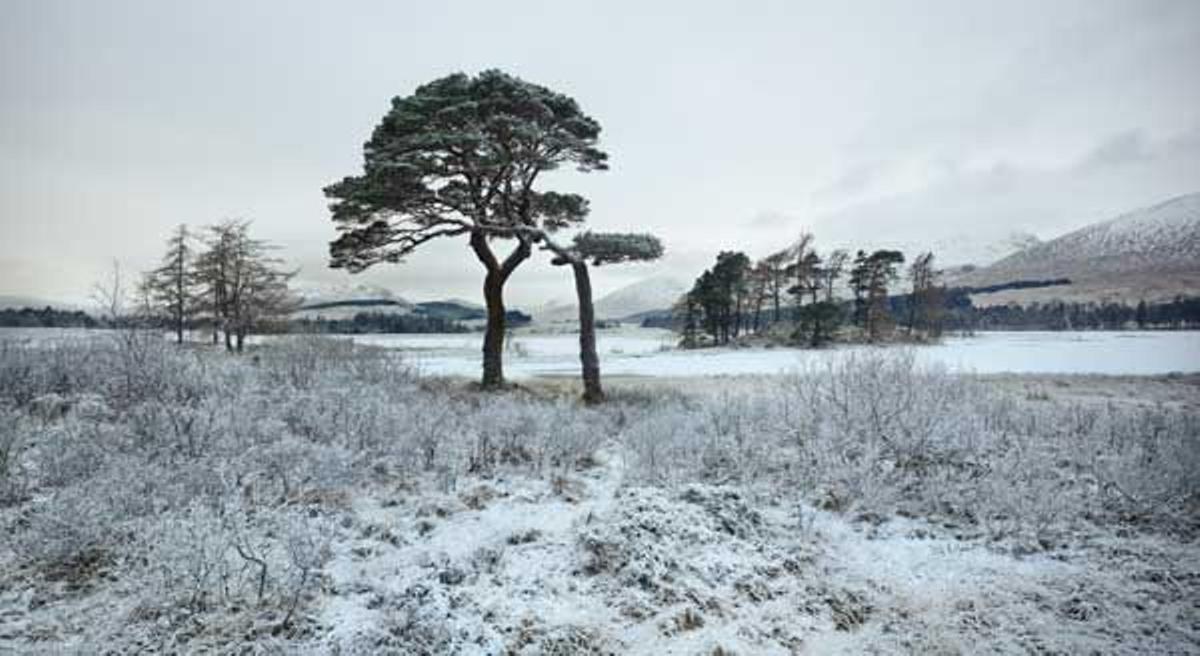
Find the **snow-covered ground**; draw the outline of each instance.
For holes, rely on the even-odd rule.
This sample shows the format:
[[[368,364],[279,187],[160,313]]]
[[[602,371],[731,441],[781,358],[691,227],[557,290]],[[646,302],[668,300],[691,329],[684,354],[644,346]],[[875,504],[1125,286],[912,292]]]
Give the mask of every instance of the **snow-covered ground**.
[[[1194,404],[1133,403],[1138,390],[1095,404],[1043,390],[995,386],[995,380],[923,366],[911,350],[825,352],[793,375],[694,379],[700,385],[612,385],[609,402],[592,408],[533,384],[508,393],[482,394],[460,381],[417,378],[386,350],[303,336],[266,345],[250,357],[229,357],[217,349],[175,349],[153,334],[124,339],[0,344],[0,653],[611,654],[1196,653],[1200,648],[1200,477],[1200,417]],[[1153,384],[1195,396],[1196,377],[1160,377]],[[429,350],[467,346],[427,336]]]
[[[917,358],[923,362],[940,364],[954,370],[982,373],[1057,373],[1149,375],[1200,371],[1200,331],[1095,332],[984,332],[972,337],[948,337],[940,344],[916,347]],[[685,351],[673,348],[677,338],[664,329],[628,328],[597,333],[604,374],[612,376],[675,377],[782,373],[850,351],[865,351],[871,347],[857,346],[817,351],[785,348],[722,348]],[[402,350],[422,372],[432,375],[476,376],[480,368],[481,335],[475,334],[449,335],[369,335],[353,337],[357,342]],[[505,363],[506,375],[515,379],[576,374],[579,368],[577,334],[524,334],[519,331],[512,335]]]

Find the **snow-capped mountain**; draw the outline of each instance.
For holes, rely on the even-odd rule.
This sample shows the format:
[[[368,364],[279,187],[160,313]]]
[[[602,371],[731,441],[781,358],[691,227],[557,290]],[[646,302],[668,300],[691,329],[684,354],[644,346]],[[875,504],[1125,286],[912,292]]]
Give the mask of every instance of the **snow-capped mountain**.
[[[361,312],[393,313],[406,314],[412,311],[412,304],[386,288],[375,285],[339,283],[294,284],[293,291],[301,300],[301,307],[293,316],[299,318],[347,319]]]
[[[411,303],[400,297],[390,290],[380,286],[361,283],[357,284],[343,283],[330,284],[325,283],[295,285],[293,289],[294,293],[301,298],[304,306],[324,305],[368,301],[389,301],[399,307],[410,307]]]
[[[596,300],[596,317],[601,318],[617,319],[644,312],[655,310],[669,309],[683,293],[688,290],[689,286],[677,279],[665,276],[656,276],[639,281],[618,289]]]
[[[28,308],[41,309],[49,306],[61,310],[71,310],[80,309],[77,304],[51,300],[51,299],[28,296],[14,295],[0,295],[0,309],[19,309]]]
[[[1112,219],[1086,226],[1052,240],[1031,245],[992,264],[954,278],[953,283],[975,286],[998,284],[1019,280],[1071,279],[1071,285],[1055,289],[1056,294],[1077,299],[1113,298],[1129,301],[1166,297],[1200,291],[1200,193],[1193,193],[1120,215]]]
[[[595,314],[597,319],[621,319],[649,311],[669,309],[681,295],[688,290],[689,286],[677,279],[666,276],[654,276],[630,284],[606,294],[595,301]],[[540,307],[534,317],[539,321],[562,321],[575,319],[577,310],[574,302],[550,302]]]

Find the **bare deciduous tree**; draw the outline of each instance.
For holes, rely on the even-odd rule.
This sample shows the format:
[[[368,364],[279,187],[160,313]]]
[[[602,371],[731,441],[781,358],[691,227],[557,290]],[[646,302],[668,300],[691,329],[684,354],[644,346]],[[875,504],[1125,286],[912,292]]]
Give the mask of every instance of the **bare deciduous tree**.
[[[268,320],[286,315],[296,307],[297,303],[288,289],[288,284],[295,273],[282,269],[280,260],[270,255],[272,246],[264,241],[249,237],[249,223],[242,221],[227,221],[208,228],[208,249],[198,257],[197,276],[204,290],[203,295],[213,317],[215,330],[223,331],[227,350],[241,352],[244,348],[245,338],[253,328]]]
[[[909,300],[908,315],[908,332],[911,334],[915,328],[924,331],[928,336],[936,338],[941,335],[944,292],[940,282],[941,272],[934,267],[934,253],[926,252],[917,256],[910,267],[909,274],[912,290]]]

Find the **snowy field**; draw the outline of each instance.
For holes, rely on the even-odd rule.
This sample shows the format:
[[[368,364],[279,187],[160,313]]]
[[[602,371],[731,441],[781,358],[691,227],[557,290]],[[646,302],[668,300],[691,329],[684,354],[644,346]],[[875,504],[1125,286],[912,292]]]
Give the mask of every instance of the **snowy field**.
[[[1200,416],[1194,404],[1141,403],[1137,378],[1113,379],[1123,393],[1095,403],[1061,394],[1070,379],[1027,390],[929,365],[925,349],[843,349],[791,362],[785,375],[712,378],[697,386],[613,384],[609,402],[591,409],[545,385],[503,394],[480,394],[461,381],[420,377],[389,349],[310,337],[272,340],[247,358],[214,349],[176,349],[156,335],[99,333],[88,339],[0,339],[0,653],[510,654],[1149,654],[1200,654]],[[1075,347],[1112,360],[1114,344],[1194,344],[1194,336],[1165,334],[1076,335],[1096,341],[1005,335],[944,347],[964,354],[992,339],[1049,358]],[[755,352],[661,354],[648,334],[607,340],[607,369],[616,361],[759,357]],[[573,336],[528,336],[523,359],[571,362]],[[478,336],[420,337],[422,357],[472,348]],[[1196,376],[1145,379],[1181,398],[1196,397]],[[763,356],[803,357],[778,349]]]
[[[971,337],[950,337],[940,344],[915,349],[920,362],[941,364],[952,370],[982,373],[1059,373],[1148,375],[1200,371],[1200,332],[990,332]],[[609,376],[672,377],[783,373],[866,347],[850,347],[817,351],[780,348],[707,349],[686,351],[673,348],[678,338],[668,330],[635,328],[598,332],[598,346],[604,372]],[[432,375],[477,376],[480,369],[481,336],[477,334],[457,335],[378,335],[354,337],[361,343],[402,350],[422,372]],[[578,375],[578,336],[571,334],[543,335],[518,332],[512,337],[505,363],[506,375],[514,379]]]

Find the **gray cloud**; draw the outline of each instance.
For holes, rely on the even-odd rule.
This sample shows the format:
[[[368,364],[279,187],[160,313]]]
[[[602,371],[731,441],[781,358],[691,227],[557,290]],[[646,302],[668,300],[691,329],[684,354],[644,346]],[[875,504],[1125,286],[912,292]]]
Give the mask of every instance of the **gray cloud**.
[[[834,201],[855,196],[867,191],[887,174],[887,164],[880,162],[865,162],[853,166],[839,175],[835,181],[814,191],[812,195],[817,201]]]
[[[1084,157],[1079,164],[1079,168],[1086,169],[1104,168],[1143,161],[1152,155],[1148,141],[1144,133],[1138,130],[1131,130],[1115,135],[1102,143]]]

